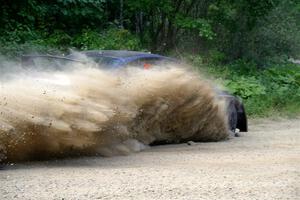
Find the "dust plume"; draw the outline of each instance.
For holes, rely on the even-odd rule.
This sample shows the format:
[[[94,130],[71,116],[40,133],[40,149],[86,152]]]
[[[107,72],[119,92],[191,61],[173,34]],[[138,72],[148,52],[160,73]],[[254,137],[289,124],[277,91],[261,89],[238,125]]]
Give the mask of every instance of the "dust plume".
[[[8,79],[0,79],[0,162],[13,162],[76,155],[100,155],[105,156],[124,155],[144,149],[153,142],[175,143],[192,140],[197,141],[216,141],[224,139],[228,136],[227,125],[223,103],[220,101],[209,83],[201,78],[198,74],[184,68],[176,67],[159,67],[147,70],[131,67],[114,72],[96,68],[89,64],[76,64],[71,70],[59,71],[44,71],[15,74],[13,78]]]

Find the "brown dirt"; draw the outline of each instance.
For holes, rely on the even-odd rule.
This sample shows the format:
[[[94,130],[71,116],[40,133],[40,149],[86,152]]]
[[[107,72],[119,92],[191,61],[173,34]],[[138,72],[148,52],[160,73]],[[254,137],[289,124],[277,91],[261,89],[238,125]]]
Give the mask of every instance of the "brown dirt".
[[[165,67],[146,70],[135,68],[129,68],[113,73],[86,65],[88,66],[78,66],[77,70],[72,71],[35,73],[27,76],[19,75],[15,79],[1,83],[0,96],[0,162],[13,162],[43,159],[55,156],[67,156],[75,154],[112,156],[128,154],[140,150],[134,146],[141,145],[147,145],[155,141],[167,141],[171,143],[190,140],[203,141],[218,141],[228,138],[228,130],[224,104],[218,97],[211,84],[197,74],[185,68],[175,67],[165,68]],[[128,140],[136,140],[133,146]]]

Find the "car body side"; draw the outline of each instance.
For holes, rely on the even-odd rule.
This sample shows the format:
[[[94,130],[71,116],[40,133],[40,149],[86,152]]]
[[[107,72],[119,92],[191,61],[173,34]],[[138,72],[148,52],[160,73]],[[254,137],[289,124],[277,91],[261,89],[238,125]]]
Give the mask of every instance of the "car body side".
[[[137,63],[143,67],[143,63],[146,63],[150,61],[164,61],[174,63],[181,63],[177,60],[172,58],[150,53],[130,51],[123,51],[103,50],[101,51],[85,51],[79,52],[88,58],[94,60],[97,64],[97,59],[104,58],[110,59],[112,62],[108,62],[106,68],[111,69],[117,69],[125,67],[134,63]],[[225,99],[227,106],[227,113],[230,131],[235,132],[237,128],[242,132],[247,132],[248,130],[247,118],[245,109],[241,99],[233,95],[226,91],[217,89],[216,90],[219,98]],[[59,59],[71,61],[76,62],[81,62],[83,63],[87,61],[78,59],[77,55],[78,53],[74,53],[66,56],[39,55],[24,55],[22,58],[22,65],[32,65],[35,58],[44,58]]]

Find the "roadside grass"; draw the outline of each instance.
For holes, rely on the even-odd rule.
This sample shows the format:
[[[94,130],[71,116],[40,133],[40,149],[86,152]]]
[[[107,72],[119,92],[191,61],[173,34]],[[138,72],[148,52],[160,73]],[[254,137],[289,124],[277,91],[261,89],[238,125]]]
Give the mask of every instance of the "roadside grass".
[[[195,59],[193,60],[189,60],[195,68],[214,80],[217,84],[221,85],[221,88],[228,90],[233,94],[240,97],[245,105],[246,111],[250,118],[279,117],[295,117],[300,115],[300,65],[288,63],[274,64],[264,68],[260,68],[253,63],[246,62],[242,60],[239,60],[231,64],[224,65],[220,64],[206,64],[198,61],[202,59]]]

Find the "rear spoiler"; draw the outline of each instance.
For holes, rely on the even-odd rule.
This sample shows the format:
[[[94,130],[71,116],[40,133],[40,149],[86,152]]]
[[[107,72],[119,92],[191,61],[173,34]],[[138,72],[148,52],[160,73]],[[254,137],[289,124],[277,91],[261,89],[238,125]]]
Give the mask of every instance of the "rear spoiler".
[[[80,60],[69,58],[61,56],[47,55],[22,55],[21,58],[21,62],[22,66],[33,66],[34,64],[33,60],[36,58],[43,58],[58,59],[71,61],[75,62],[79,62],[84,64],[88,63],[87,62]]]

